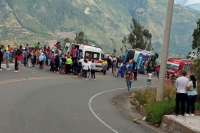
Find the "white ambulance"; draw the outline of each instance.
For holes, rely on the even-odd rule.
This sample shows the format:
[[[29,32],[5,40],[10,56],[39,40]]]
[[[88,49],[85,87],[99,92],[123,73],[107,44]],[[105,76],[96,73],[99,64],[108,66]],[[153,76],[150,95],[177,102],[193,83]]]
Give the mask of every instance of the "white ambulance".
[[[85,59],[90,59],[95,61],[97,71],[102,71],[103,67],[103,65],[104,53],[102,49],[103,48],[98,47],[94,45],[77,44],[76,44],[71,44],[68,49],[68,52],[71,52],[72,48],[76,47],[77,48],[79,49],[79,57],[78,57],[80,62],[81,62]]]

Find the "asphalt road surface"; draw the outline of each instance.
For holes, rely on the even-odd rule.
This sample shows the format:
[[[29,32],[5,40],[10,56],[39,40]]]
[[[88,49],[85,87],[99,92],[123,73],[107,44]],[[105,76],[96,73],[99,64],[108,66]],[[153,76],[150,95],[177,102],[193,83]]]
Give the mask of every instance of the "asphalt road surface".
[[[56,74],[45,71],[41,71],[33,69],[24,69],[17,73],[10,71],[6,71],[0,72],[0,133],[150,133],[151,131],[139,125],[133,123],[127,120],[123,117],[120,114],[112,105],[111,100],[113,96],[126,91],[118,88],[125,88],[125,84],[124,80],[115,78],[108,76],[98,75],[95,81],[77,79],[77,77]],[[141,79],[133,84],[136,86],[144,85],[143,79]]]

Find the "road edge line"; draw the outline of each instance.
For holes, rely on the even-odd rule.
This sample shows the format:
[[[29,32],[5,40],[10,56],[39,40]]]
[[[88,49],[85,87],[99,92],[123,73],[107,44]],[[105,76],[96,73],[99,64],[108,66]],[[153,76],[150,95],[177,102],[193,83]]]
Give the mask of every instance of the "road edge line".
[[[114,133],[119,133],[117,130],[112,127],[98,116],[96,112],[94,110],[92,106],[92,104],[96,97],[103,95],[103,94],[112,92],[120,90],[125,90],[125,88],[117,88],[115,89],[102,91],[102,92],[97,93],[90,98],[88,104],[89,109],[93,116],[102,124],[107,128],[113,132]]]

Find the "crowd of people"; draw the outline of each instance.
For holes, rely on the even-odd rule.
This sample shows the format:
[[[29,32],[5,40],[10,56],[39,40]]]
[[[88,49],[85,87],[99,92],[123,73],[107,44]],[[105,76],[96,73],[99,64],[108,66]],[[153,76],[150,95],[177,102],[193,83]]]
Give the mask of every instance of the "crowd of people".
[[[12,48],[8,45],[6,48],[2,46],[1,48],[0,46],[0,68],[1,72],[2,70],[1,66],[3,61],[6,65],[6,69],[9,70],[10,68],[9,64],[14,62],[15,66],[15,72],[19,72],[19,64],[23,64],[25,68],[26,67],[35,67],[38,65],[40,69],[44,69],[44,66],[49,66],[51,72],[54,72],[62,74],[72,74],[77,75],[81,77],[95,79],[96,66],[94,60],[92,59],[88,59],[80,60],[78,57],[78,53],[79,55],[77,48],[72,49],[71,52],[67,53],[63,53],[61,50],[57,49],[52,49],[49,47],[38,48],[28,47],[28,45],[25,47],[20,46],[19,48]]]
[[[52,49],[49,47],[45,46],[41,48],[37,47],[31,47],[30,48],[28,44],[24,47],[20,46],[19,48],[12,48],[8,45],[7,47],[0,47],[0,70],[2,70],[1,68],[1,64],[3,61],[6,65],[6,68],[9,69],[9,62],[13,62],[15,65],[15,72],[19,72],[19,64],[23,64],[25,68],[26,67],[34,67],[38,65],[40,69],[44,69],[45,65],[49,67],[51,72],[54,72],[62,74],[73,74],[87,79],[89,78],[94,79],[96,78],[95,73],[97,69],[96,70],[95,60],[91,58],[83,59],[80,58],[79,48],[73,47],[71,51],[66,53],[65,53],[58,49]],[[111,69],[113,77],[117,77],[124,78],[127,80],[128,88],[129,92],[131,89],[131,83],[132,79],[137,81],[138,69],[137,64],[138,63],[133,60],[128,61],[130,62],[125,63],[122,58],[122,57],[111,56],[107,56],[102,62],[102,71],[105,76],[107,72],[107,71]]]

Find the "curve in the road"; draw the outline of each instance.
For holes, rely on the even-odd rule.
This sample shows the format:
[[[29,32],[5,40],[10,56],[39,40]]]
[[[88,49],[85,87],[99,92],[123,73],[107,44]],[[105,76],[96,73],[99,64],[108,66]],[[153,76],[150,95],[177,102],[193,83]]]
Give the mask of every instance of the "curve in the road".
[[[111,126],[98,116],[98,115],[94,110],[92,106],[93,101],[99,96],[101,96],[107,93],[111,93],[112,92],[121,90],[125,90],[125,88],[117,88],[115,89],[102,91],[102,92],[97,93],[90,98],[88,104],[89,109],[93,116],[102,124],[107,128],[113,132],[114,133],[119,133],[119,131],[118,131]],[[133,89],[142,88],[144,87],[142,86],[138,86],[140,87],[133,87]]]
[[[89,99],[88,106],[90,111],[95,118],[107,128],[113,132],[114,133],[119,133],[117,130],[112,127],[99,117],[95,111],[94,110],[92,106],[92,104],[95,98],[102,95],[106,93],[109,93],[120,90],[124,90],[124,88],[115,88],[117,89],[108,90],[100,92],[94,95]]]

